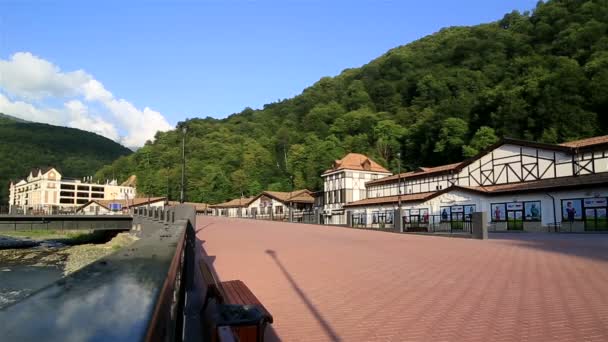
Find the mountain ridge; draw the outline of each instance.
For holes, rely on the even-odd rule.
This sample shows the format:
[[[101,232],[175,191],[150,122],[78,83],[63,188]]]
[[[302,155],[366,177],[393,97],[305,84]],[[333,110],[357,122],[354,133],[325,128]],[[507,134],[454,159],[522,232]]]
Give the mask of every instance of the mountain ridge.
[[[401,170],[452,163],[473,155],[504,136],[550,143],[556,143],[608,133],[608,4],[606,0],[554,0],[540,3],[531,12],[514,11],[493,22],[473,26],[444,28],[433,34],[394,48],[359,68],[347,68],[335,77],[324,77],[295,97],[268,104],[257,110],[247,108],[224,119],[196,118],[180,122],[175,130],[157,134],[157,139],[130,156],[121,158],[99,170],[97,176],[137,174],[141,190],[157,195],[177,194],[180,180],[181,128],[187,125],[187,193],[193,201],[217,202],[266,190],[287,191],[293,188],[323,189],[319,174],[347,152],[363,153],[394,172],[398,169],[397,153],[401,153]]]
[[[63,175],[69,177],[81,177],[93,175],[96,170],[120,157],[132,154],[131,150],[109,139],[95,133],[78,129],[26,121],[6,115],[0,115],[0,183],[2,187],[0,191],[0,205],[6,205],[8,198],[9,179],[24,179],[32,168],[50,166],[59,168]]]

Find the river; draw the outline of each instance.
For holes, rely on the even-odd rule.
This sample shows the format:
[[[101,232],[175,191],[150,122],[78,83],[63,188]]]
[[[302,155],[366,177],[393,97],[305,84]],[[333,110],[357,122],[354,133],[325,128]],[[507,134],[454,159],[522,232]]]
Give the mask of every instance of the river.
[[[58,280],[63,277],[63,268],[67,255],[60,252],[61,248],[36,248],[32,249],[5,250],[0,251],[0,309],[27,296],[37,290]]]
[[[103,257],[112,253],[136,240],[134,236],[127,233],[120,233],[109,241],[108,240],[71,246],[51,240],[36,241],[37,246],[28,248],[12,249],[0,249],[0,310],[24,298],[38,290],[49,285],[67,275]],[[15,237],[2,236],[3,241],[14,240]],[[91,242],[89,240],[79,237],[79,241]]]

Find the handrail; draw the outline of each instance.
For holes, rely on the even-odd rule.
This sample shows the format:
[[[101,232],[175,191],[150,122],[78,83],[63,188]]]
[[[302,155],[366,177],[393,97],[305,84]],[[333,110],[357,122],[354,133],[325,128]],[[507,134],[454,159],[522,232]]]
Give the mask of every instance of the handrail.
[[[133,225],[141,228],[142,238],[129,246],[97,261],[66,277],[38,291],[21,301],[13,304],[0,311],[2,340],[26,340],[65,341],[100,340],[125,341],[141,340],[154,341],[177,341],[186,335],[183,330],[185,320],[186,292],[194,290],[194,207],[180,205],[167,211],[165,217],[176,215],[176,222],[159,221],[133,213]]]

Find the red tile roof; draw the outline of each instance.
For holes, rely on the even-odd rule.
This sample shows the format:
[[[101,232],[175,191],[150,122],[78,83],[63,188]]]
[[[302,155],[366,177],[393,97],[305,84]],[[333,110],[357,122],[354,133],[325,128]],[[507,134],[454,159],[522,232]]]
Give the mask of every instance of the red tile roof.
[[[310,203],[314,203],[314,198],[311,194],[313,193],[306,189],[300,190],[295,190],[291,192],[265,191],[259,196],[266,195],[274,198],[282,202],[287,202]]]
[[[399,178],[404,179],[430,175],[440,173],[447,173],[451,171],[455,170],[463,163],[461,162],[456,163],[432,167],[421,167],[417,170],[390,176],[367,182],[366,185],[383,184],[381,183],[390,182],[396,180]]]
[[[607,144],[608,142],[608,135],[603,136],[594,137],[583,139],[567,142],[560,144],[560,146],[564,146],[573,148],[577,148],[588,147],[601,144]]]
[[[93,203],[95,203],[109,210],[110,204],[119,203],[123,208],[144,206],[145,205],[167,200],[165,197],[151,197],[150,199],[146,198],[123,199],[109,200],[92,200],[84,204],[77,209],[80,210],[85,207]]]
[[[366,171],[386,173],[392,173],[365,155],[356,153],[349,153],[341,159],[335,161],[333,167],[325,171],[324,174],[340,170],[349,170]]]
[[[573,177],[563,177],[539,180],[508,184],[501,184],[488,186],[468,187],[460,187],[463,188],[467,188],[488,193],[499,193],[510,192],[531,191],[545,189],[575,187],[598,185],[602,184],[603,185],[608,184],[608,173],[598,173],[596,174],[585,175]]]
[[[554,149],[563,150],[569,153],[571,148],[583,148],[595,146],[597,145],[608,144],[608,135],[603,136],[594,137],[563,143],[558,145],[554,144],[539,143],[537,142],[505,138],[487,149],[491,150],[505,144],[512,144],[532,147],[544,149]],[[478,159],[480,155],[487,153],[488,151],[483,151],[477,156],[461,162],[433,167],[419,167],[418,170],[407,172],[400,175],[395,175],[374,180],[367,182],[366,185],[382,184],[388,182],[394,181],[400,178],[404,179],[430,175],[431,174],[448,173],[455,170],[458,170],[469,164],[474,160]]]
[[[189,202],[184,202],[183,204],[194,206],[197,212],[201,212],[207,210],[209,207],[209,205],[205,203]],[[179,201],[170,201],[167,203],[171,206],[173,206],[181,204]]]
[[[249,197],[247,198],[239,198],[235,199],[222,203],[211,205],[208,207],[213,208],[232,208],[245,207],[249,205],[252,201],[256,199],[256,197]]]
[[[398,203],[398,196],[388,196],[384,197],[369,198],[345,204],[344,207],[357,206],[369,205],[394,203]],[[405,195],[401,195],[401,202],[414,202],[423,201],[429,198],[438,192],[424,192],[422,193],[411,194]]]

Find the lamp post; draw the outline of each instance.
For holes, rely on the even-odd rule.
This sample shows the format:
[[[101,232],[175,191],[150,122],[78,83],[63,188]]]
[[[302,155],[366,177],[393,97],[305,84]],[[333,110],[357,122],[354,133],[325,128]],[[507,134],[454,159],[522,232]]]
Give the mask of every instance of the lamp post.
[[[401,213],[401,211],[400,211],[402,207],[401,202],[401,171],[400,173],[401,154],[399,151],[397,154],[398,161],[397,159],[398,165],[398,205],[399,213]]]
[[[293,212],[292,214],[293,207],[292,209],[293,203],[291,197],[293,196],[294,186],[294,176],[290,174],[289,176],[290,178],[291,186],[290,190],[291,189],[288,202],[289,210],[289,221],[292,222],[293,220]]]
[[[182,136],[182,159],[181,180],[180,200],[180,204],[185,202],[185,167],[186,163],[185,156],[185,139],[187,131],[187,127],[183,125],[182,131],[183,135]]]

